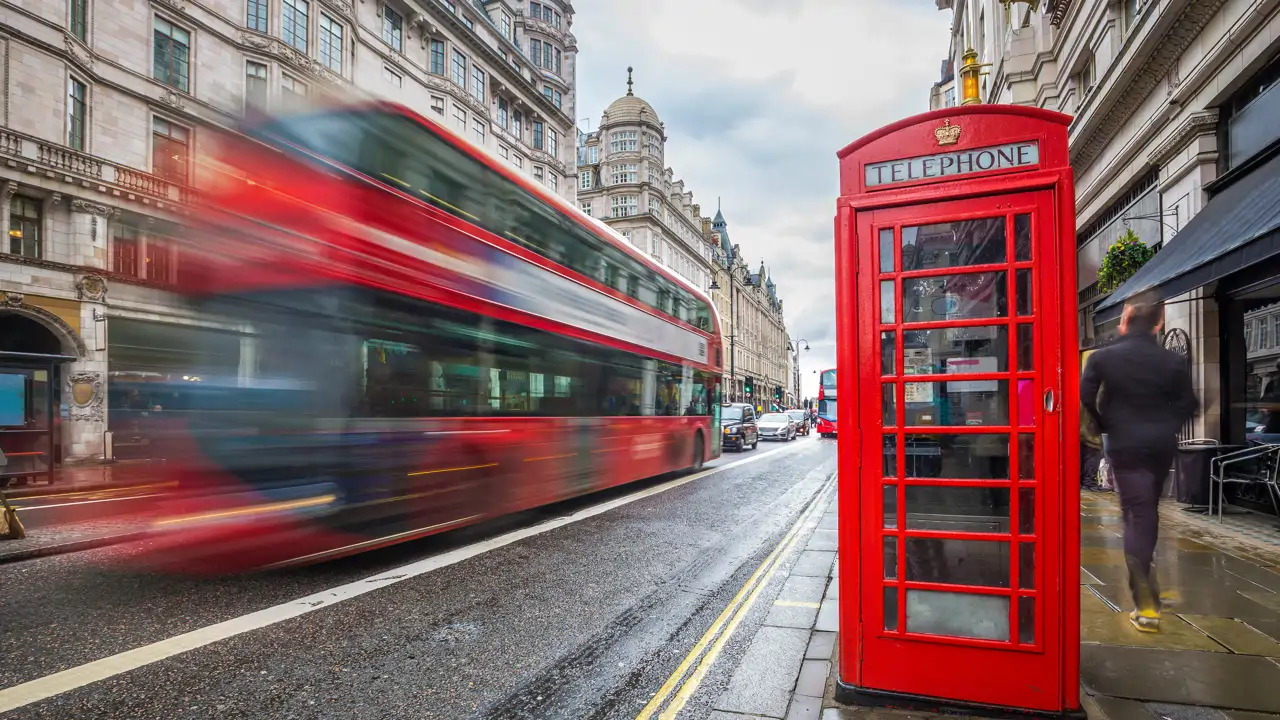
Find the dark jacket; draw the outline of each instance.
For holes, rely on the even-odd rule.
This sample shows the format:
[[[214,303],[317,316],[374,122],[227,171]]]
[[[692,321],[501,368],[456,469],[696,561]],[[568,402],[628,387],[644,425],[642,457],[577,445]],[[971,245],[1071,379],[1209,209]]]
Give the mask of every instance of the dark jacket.
[[[1195,413],[1198,406],[1186,358],[1161,347],[1151,335],[1126,335],[1115,344],[1097,351],[1088,360],[1081,382],[1081,401],[1084,408],[1108,437],[1108,450],[1140,450],[1170,453],[1176,446],[1176,434]]]

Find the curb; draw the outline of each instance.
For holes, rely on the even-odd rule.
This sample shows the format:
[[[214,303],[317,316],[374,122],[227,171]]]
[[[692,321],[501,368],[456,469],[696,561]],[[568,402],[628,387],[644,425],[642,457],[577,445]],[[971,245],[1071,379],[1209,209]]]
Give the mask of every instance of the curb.
[[[55,555],[66,554],[105,547],[144,539],[149,535],[149,531],[136,531],[127,533],[98,537],[17,551],[6,553],[0,553],[0,565],[25,561]]]

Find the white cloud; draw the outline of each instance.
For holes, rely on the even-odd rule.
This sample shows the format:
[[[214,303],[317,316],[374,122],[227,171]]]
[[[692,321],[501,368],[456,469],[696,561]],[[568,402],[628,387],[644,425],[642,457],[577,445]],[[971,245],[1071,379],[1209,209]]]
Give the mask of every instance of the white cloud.
[[[694,193],[705,214],[712,214],[720,196],[732,239],[752,266],[764,260],[783,298],[788,328],[794,338],[807,338],[812,349],[801,355],[803,393],[816,396],[817,376],[811,371],[835,365],[833,219],[837,187],[836,150],[869,131],[927,108],[928,92],[947,50],[949,17],[925,0],[605,0],[578,3],[573,30],[578,40],[578,116],[596,126],[604,109],[626,90],[626,67],[635,66],[635,93],[650,102],[667,126],[667,162]]]

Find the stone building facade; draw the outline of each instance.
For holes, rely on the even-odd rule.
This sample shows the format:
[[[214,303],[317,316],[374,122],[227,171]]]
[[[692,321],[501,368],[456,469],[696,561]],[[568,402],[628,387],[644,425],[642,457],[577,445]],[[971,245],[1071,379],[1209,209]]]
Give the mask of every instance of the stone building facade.
[[[726,357],[724,383],[726,397],[735,401],[750,400],[763,407],[779,398],[784,406],[793,382],[788,332],[785,325],[783,302],[763,260],[753,272],[742,255],[741,248],[730,240],[727,220],[719,210],[709,224],[709,237],[714,245],[712,298],[721,319],[722,331],[726,338],[724,346],[733,359],[732,366]]]
[[[606,108],[597,131],[579,134],[578,157],[578,204],[583,213],[604,221],[635,246],[704,291],[709,291],[712,269],[712,246],[704,234],[700,206],[694,202],[693,194],[665,163],[665,127],[651,104],[634,95],[629,75],[627,93]]]
[[[49,454],[71,462],[104,458],[110,430],[117,458],[123,456],[132,431],[112,422],[116,383],[182,373],[186,330],[197,326],[227,332],[218,345],[217,373],[243,371],[236,331],[186,310],[169,291],[181,277],[184,258],[165,240],[180,231],[182,217],[206,177],[199,160],[213,127],[232,125],[253,108],[278,111],[309,95],[336,90],[400,101],[500,157],[572,202],[576,195],[574,144],[576,48],[571,3],[553,0],[19,0],[7,7],[0,36],[4,100],[0,118],[0,211],[10,236],[0,258],[0,351],[58,355],[53,382],[57,420]]]
[[[1279,106],[1280,4],[1274,0],[1044,0],[1034,3],[987,0],[936,0],[938,8],[952,13],[952,36],[946,66],[960,68],[960,55],[971,46],[990,67],[981,84],[983,102],[1034,105],[1075,116],[1069,128],[1070,157],[1075,174],[1078,284],[1076,290],[1082,346],[1086,349],[1115,332],[1117,308],[1097,281],[1103,255],[1119,236],[1132,229],[1141,241],[1165,254],[1178,245],[1180,233],[1211,201],[1273,156],[1280,133],[1272,119]],[[1276,290],[1254,290],[1251,296],[1238,295],[1224,279],[1166,298],[1166,321],[1189,353],[1202,409],[1188,435],[1219,438],[1239,433],[1223,426],[1228,406],[1244,405],[1244,391],[1224,390],[1223,383],[1244,387],[1243,371],[1222,366],[1223,348],[1243,344],[1244,314]],[[949,79],[945,76],[931,91],[934,102]]]

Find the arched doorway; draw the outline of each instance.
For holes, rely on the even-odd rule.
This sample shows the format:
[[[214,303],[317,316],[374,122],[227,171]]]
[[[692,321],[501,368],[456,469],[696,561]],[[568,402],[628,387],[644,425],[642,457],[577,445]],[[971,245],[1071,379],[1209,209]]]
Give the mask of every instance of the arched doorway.
[[[75,332],[55,316],[37,308],[29,309],[21,301],[6,297],[6,307],[0,307],[0,450],[4,452],[5,464],[0,469],[0,485],[22,484],[42,480],[53,483],[53,470],[62,457],[61,426],[58,412],[64,365],[83,357],[83,343]]]

